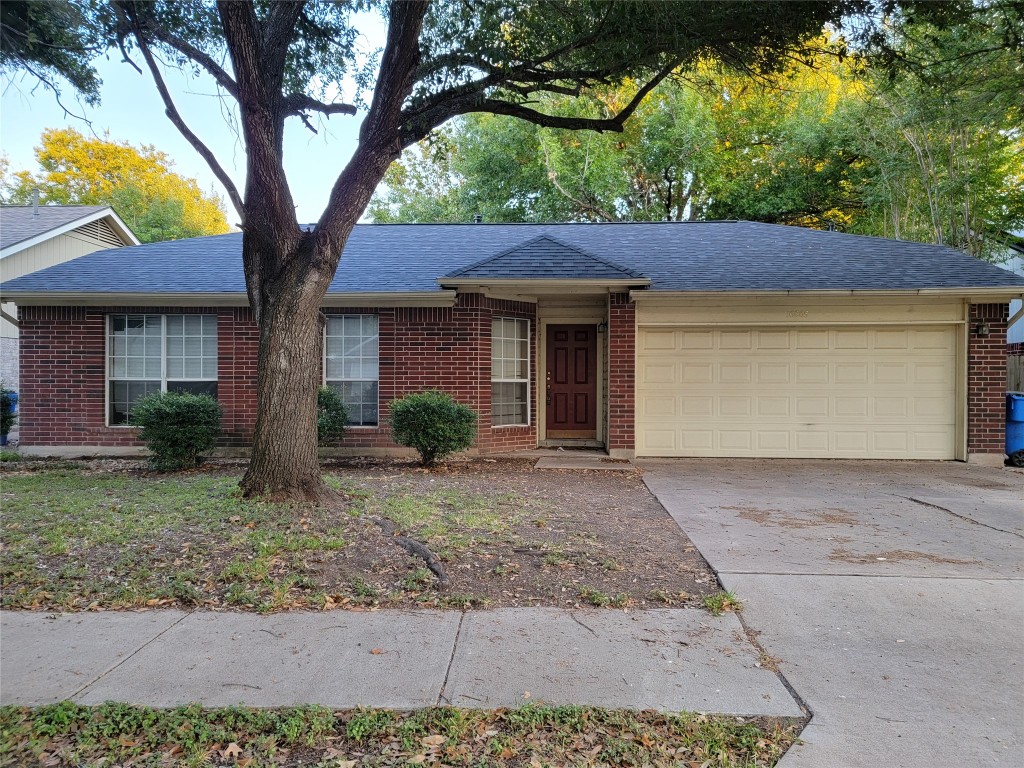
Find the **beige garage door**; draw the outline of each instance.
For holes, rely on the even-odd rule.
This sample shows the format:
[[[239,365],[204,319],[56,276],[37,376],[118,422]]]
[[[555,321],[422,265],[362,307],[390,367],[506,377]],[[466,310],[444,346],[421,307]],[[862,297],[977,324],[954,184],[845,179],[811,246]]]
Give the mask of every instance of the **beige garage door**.
[[[730,328],[640,328],[638,341],[637,404],[637,454],[643,456],[796,457],[953,459],[955,454],[956,417],[955,382],[956,331],[952,326],[919,327]]]

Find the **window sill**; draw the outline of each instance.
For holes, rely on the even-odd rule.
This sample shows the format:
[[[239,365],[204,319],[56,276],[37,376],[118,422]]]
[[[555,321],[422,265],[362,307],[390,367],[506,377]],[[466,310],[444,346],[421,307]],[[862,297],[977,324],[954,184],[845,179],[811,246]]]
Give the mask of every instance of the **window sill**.
[[[516,424],[494,425],[490,427],[492,430],[501,429],[524,429],[528,428],[532,426],[532,424],[527,423],[525,424]]]

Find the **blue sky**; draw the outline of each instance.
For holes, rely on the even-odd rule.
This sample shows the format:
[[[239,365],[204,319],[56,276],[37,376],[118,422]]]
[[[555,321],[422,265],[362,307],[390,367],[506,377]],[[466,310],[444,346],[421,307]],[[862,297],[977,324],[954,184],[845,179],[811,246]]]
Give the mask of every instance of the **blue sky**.
[[[202,188],[224,192],[207,165],[167,119],[159,96],[148,73],[142,76],[113,52],[95,63],[103,81],[100,106],[89,107],[76,101],[69,86],[63,90],[62,100],[70,110],[89,119],[92,126],[75,117],[66,116],[49,90],[37,86],[33,78],[18,76],[5,84],[0,99],[0,146],[10,162],[11,170],[36,169],[33,151],[44,128],[71,127],[84,133],[109,134],[110,139],[135,144],[151,144],[174,159],[176,172],[196,179]],[[285,163],[300,221],[314,221],[319,217],[333,182],[354,151],[362,113],[354,117],[338,115],[316,124],[320,134],[314,135],[296,119],[289,119],[286,130]],[[244,185],[245,157],[242,142],[234,133],[223,111],[229,102],[218,99],[211,77],[195,79],[173,69],[164,75],[187,124],[208,144],[241,191]],[[363,34],[362,48],[378,48],[384,40],[385,24],[379,17],[362,15],[357,26]],[[239,219],[224,195],[229,222],[236,223]]]

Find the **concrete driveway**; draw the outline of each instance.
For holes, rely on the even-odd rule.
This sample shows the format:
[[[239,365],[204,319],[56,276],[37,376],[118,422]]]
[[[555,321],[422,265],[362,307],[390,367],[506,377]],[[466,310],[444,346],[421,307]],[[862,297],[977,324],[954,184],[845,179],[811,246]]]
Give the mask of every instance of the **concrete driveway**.
[[[1024,766],[1024,475],[1023,471],[952,463],[749,460],[640,460],[647,484],[717,572],[724,586],[744,601],[743,620],[769,654],[781,659],[780,671],[813,715],[802,745],[793,749],[780,764],[783,768],[877,766]]]

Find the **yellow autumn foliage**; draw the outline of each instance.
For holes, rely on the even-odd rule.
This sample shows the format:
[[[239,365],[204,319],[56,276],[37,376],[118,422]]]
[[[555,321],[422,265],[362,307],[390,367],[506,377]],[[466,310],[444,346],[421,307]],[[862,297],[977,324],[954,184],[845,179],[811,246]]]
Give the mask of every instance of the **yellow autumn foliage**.
[[[68,205],[111,205],[144,242],[224,233],[229,231],[222,198],[215,193],[203,193],[195,179],[182,176],[173,171],[174,162],[168,155],[151,145],[134,146],[129,143],[110,140],[108,136],[94,138],[85,136],[74,129],[45,129],[34,152],[40,168],[37,173],[22,171],[13,174],[14,183],[7,183],[7,197],[13,202],[28,203],[34,189],[39,189],[41,202]]]

